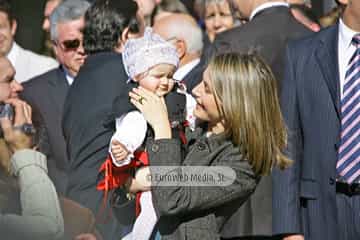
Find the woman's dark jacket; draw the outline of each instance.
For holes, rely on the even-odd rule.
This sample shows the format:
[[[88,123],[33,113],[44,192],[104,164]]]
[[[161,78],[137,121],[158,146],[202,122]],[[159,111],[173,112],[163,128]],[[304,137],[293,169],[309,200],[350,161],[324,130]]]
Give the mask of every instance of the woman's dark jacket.
[[[192,137],[188,137],[188,152],[184,160],[181,156],[181,144],[179,140],[175,139],[163,139],[147,142],[147,149],[149,156],[150,166],[224,166],[232,168],[236,174],[236,179],[230,186],[189,186],[185,187],[181,186],[172,187],[156,186],[152,186],[153,203],[158,217],[160,218],[158,228],[163,240],[174,239],[180,240],[203,239],[220,239],[220,232],[223,225],[226,221],[254,191],[259,179],[253,171],[249,163],[240,152],[239,148],[234,146],[232,142],[219,135],[205,136],[201,129],[198,129],[194,132]]]

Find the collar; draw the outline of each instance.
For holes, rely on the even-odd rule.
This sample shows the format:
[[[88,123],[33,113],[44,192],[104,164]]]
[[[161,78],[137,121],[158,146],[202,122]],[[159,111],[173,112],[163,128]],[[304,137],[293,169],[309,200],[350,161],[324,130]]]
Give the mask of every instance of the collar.
[[[342,19],[340,19],[339,22],[339,38],[340,44],[345,48],[343,49],[347,49],[351,46],[352,40],[352,39],[354,36],[354,35],[358,34],[358,33],[350,28],[344,23]]]
[[[74,78],[69,72],[65,66],[61,66],[63,67],[65,76],[67,80],[68,85],[71,86],[72,82],[73,84]]]
[[[284,2],[266,2],[268,3],[264,3],[255,8],[252,12],[249,18],[249,22],[250,21],[255,17],[255,15],[261,11],[262,11],[268,8],[282,6],[289,7],[289,4]]]
[[[184,77],[200,62],[200,58],[198,58],[196,59],[191,61],[183,66],[178,68],[176,72],[174,73],[173,78],[177,80],[183,80]]]
[[[10,61],[13,66],[15,66],[16,59],[18,55],[18,53],[20,49],[20,47],[15,43],[17,42],[13,41],[12,46],[7,56],[8,60]]]

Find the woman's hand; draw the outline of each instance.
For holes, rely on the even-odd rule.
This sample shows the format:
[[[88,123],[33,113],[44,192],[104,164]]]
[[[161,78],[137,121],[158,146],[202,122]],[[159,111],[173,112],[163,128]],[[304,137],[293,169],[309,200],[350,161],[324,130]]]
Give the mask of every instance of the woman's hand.
[[[96,240],[96,236],[90,233],[85,233],[83,234],[77,235],[75,238],[75,240]]]
[[[304,236],[302,235],[289,235],[291,236],[287,236],[282,239],[284,240],[304,240]]]
[[[150,172],[149,167],[142,167],[144,168],[140,168],[136,173],[136,174],[135,178],[130,178],[128,184],[127,182],[128,187],[127,187],[129,192],[134,194],[138,192],[150,191],[151,187],[150,188],[151,184],[149,177]]]
[[[25,133],[19,128],[25,124],[32,124],[32,110],[30,106],[25,102],[18,99],[9,99],[4,102],[10,104],[14,107],[14,123],[9,119],[5,117],[0,119],[0,124],[4,134],[4,139],[7,144],[12,152],[19,150],[31,148],[33,147],[33,136],[30,136]]]
[[[136,108],[142,112],[146,120],[150,124],[154,131],[155,135],[155,139],[162,139],[171,138],[171,130],[168,115],[167,109],[164,98],[160,97],[153,93],[141,87],[137,88],[134,88],[132,92],[128,93],[131,99],[131,102]]]

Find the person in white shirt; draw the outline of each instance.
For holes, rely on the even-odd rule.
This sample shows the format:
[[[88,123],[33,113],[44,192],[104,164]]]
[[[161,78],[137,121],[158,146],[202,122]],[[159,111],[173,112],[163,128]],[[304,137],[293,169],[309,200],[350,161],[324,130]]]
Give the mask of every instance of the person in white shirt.
[[[12,14],[12,6],[8,0],[0,0],[0,56],[6,56],[14,67],[16,71],[16,75],[15,78],[21,83],[57,67],[58,63],[54,59],[36,54],[28,50],[23,49],[14,41],[14,37],[16,32],[17,26],[16,20]]]
[[[13,117],[11,118],[7,112],[2,110],[0,121],[0,127],[1,131],[0,138],[0,227],[1,239],[8,240],[24,240],[37,239],[41,240],[54,239],[61,239],[64,233],[64,222],[57,194],[53,184],[48,176],[47,160],[46,156],[39,152],[32,150],[37,139],[33,124],[34,120],[31,107],[26,102],[22,101],[18,98],[18,94],[22,89],[21,85],[14,79],[15,71],[8,59],[0,56],[0,102],[10,104],[13,108]]]

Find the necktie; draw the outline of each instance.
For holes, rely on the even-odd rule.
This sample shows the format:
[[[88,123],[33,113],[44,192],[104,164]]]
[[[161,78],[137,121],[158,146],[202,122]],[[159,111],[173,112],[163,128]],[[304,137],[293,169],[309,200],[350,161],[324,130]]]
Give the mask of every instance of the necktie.
[[[343,92],[341,99],[341,140],[338,155],[338,160],[336,168],[339,180],[350,184],[354,182],[359,182],[360,178],[360,34],[356,34],[352,40],[352,44],[356,46],[356,50],[354,54],[351,58],[348,65],[345,77]]]

